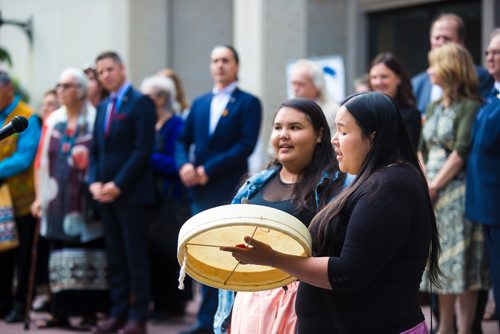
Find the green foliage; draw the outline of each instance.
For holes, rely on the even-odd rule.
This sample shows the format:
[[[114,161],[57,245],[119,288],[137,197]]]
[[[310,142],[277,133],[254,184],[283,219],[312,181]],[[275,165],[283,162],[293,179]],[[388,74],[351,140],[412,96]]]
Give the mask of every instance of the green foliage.
[[[14,91],[16,95],[19,95],[24,102],[29,103],[30,98],[29,94],[26,89],[25,89],[17,78],[11,77],[13,88],[14,86]],[[0,46],[0,63],[6,63],[11,68],[13,64],[10,55],[6,49]]]
[[[0,62],[4,62],[10,67],[12,67],[12,60],[10,56],[10,55],[7,50],[2,47],[0,47]]]

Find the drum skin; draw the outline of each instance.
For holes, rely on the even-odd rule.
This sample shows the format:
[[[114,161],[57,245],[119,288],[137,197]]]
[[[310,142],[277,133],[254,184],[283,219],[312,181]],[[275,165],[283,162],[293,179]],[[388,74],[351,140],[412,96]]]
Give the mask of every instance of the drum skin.
[[[234,246],[244,243],[244,236],[251,236],[255,239],[271,245],[274,250],[288,254],[307,257],[311,255],[311,237],[307,228],[300,220],[285,212],[269,207],[250,204],[234,204],[221,206],[206,210],[192,217],[183,224],[178,236],[178,250],[177,254],[178,262],[182,265],[186,256],[185,272],[194,279],[206,285],[227,290],[242,291],[258,291],[271,289],[286,285],[297,278],[270,266],[250,265],[239,264],[232,256],[230,252],[220,251],[219,246]]]

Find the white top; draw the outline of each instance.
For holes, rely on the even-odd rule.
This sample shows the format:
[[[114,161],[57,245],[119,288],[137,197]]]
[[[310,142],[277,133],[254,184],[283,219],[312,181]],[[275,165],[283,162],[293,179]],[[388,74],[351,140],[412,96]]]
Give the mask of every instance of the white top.
[[[212,135],[216,127],[219,120],[231,98],[232,93],[233,93],[237,86],[238,82],[236,81],[220,90],[214,87],[212,91],[214,95],[212,98],[210,109],[210,114],[209,135]]]
[[[428,102],[433,102],[439,100],[443,95],[443,90],[440,86],[433,84],[432,87],[430,97],[430,101]]]

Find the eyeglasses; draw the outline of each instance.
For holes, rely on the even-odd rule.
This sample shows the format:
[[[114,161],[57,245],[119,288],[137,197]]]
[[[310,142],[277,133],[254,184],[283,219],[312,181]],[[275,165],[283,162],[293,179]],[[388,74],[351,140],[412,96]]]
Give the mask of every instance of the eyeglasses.
[[[500,49],[496,49],[498,50],[487,50],[485,51],[485,55],[486,57],[490,55],[490,54],[494,56],[500,56]]]
[[[60,83],[56,84],[56,89],[62,88],[63,90],[67,90],[74,87],[77,87],[77,85],[73,83]]]

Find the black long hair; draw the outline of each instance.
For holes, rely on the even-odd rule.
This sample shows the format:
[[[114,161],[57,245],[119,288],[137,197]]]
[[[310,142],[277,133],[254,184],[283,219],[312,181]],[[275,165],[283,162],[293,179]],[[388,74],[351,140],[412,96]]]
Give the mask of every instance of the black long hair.
[[[324,172],[333,174],[338,173],[339,177],[330,185],[325,185],[321,195],[319,206],[321,208],[327,204],[333,196],[341,190],[343,186],[345,178],[345,174],[339,171],[338,165],[331,142],[331,137],[329,127],[325,116],[321,108],[314,101],[304,98],[292,98],[282,102],[278,108],[275,117],[278,111],[283,108],[290,108],[305,114],[311,123],[316,133],[322,132],[321,142],[317,144],[314,150],[312,159],[309,165],[304,168],[299,174],[297,181],[293,189],[293,204],[297,208],[297,212],[305,211],[315,207],[314,202],[315,198],[313,189],[318,185]],[[276,158],[271,164],[271,166],[282,165]]]
[[[341,240],[339,222],[340,213],[345,209],[351,207],[359,197],[361,192],[360,186],[366,182],[371,182],[370,177],[380,169],[390,164],[402,161],[412,165],[419,173],[422,182],[427,191],[427,183],[418,161],[417,156],[412,146],[403,120],[393,100],[385,94],[376,92],[369,92],[350,96],[341,104],[355,119],[357,124],[362,130],[362,135],[366,137],[374,133],[372,147],[362,165],[359,173],[351,185],[316,215],[309,227],[315,238],[314,250],[316,255],[328,255],[332,247],[331,232],[334,237],[333,248],[337,248]],[[429,194],[426,190],[432,225],[429,265],[431,282],[439,284],[440,271],[438,265],[438,258],[440,250],[436,221]]]

